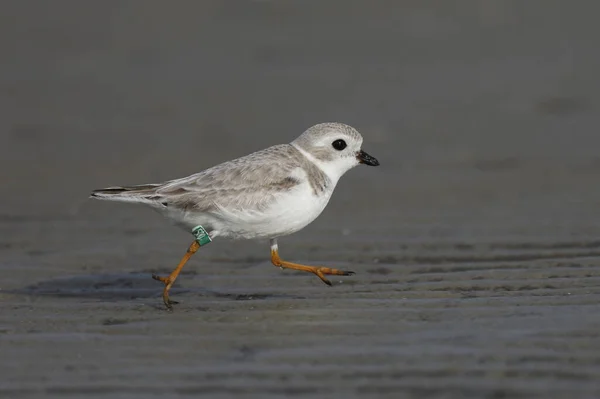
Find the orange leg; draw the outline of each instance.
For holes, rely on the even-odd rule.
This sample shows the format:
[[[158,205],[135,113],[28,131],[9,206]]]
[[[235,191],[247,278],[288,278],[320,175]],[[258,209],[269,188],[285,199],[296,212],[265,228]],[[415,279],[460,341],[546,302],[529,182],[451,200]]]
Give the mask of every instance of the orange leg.
[[[182,269],[186,263],[196,251],[200,248],[200,244],[195,240],[190,246],[178,265],[168,277],[162,277],[153,274],[152,277],[154,279],[163,282],[165,285],[163,292],[163,301],[166,306],[170,311],[172,308],[172,304],[176,304],[178,302],[169,300],[169,291]]]
[[[355,273],[351,271],[345,271],[332,268],[314,266],[310,266],[288,262],[283,260],[279,257],[278,250],[276,245],[272,245],[271,250],[271,260],[273,264],[278,267],[304,271],[313,273],[319,277],[324,283],[330,286],[332,285],[330,281],[324,275],[340,275],[345,276],[354,275]]]

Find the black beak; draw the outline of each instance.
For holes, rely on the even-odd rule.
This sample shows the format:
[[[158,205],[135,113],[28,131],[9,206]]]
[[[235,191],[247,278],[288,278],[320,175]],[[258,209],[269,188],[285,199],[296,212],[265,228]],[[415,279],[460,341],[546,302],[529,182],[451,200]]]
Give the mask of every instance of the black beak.
[[[377,166],[379,165],[379,161],[365,152],[361,150],[357,153],[357,158],[359,161],[359,163],[365,164],[371,166]]]

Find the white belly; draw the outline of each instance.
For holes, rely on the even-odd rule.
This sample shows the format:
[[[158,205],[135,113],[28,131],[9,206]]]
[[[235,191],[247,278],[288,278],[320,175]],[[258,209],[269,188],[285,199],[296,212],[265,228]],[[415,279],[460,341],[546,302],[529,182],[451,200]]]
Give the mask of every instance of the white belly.
[[[308,182],[304,182],[290,190],[282,193],[270,206],[263,210],[239,209],[234,210],[223,208],[213,212],[201,213],[188,212],[184,214],[174,215],[167,215],[185,228],[190,230],[197,225],[201,225],[207,229],[212,238],[220,236],[236,239],[274,238],[291,234],[298,231],[306,226],[319,216],[327,204],[333,191],[333,186],[318,196],[314,193]]]

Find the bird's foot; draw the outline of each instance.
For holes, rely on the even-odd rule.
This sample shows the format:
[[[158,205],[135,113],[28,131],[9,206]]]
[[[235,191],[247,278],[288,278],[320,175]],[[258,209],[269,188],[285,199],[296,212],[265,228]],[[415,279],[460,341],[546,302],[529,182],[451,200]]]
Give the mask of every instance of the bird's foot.
[[[303,265],[285,261],[280,258],[278,252],[276,248],[272,248],[271,253],[271,260],[274,265],[281,268],[285,268],[304,271],[313,273],[319,277],[324,284],[331,286],[332,284],[324,275],[333,275],[348,276],[356,274],[352,271],[346,271],[333,268],[314,266]]]
[[[177,304],[180,302],[170,300],[169,295],[169,291],[175,280],[172,276],[164,277],[159,276],[152,273],[152,279],[162,282],[165,286],[163,290],[163,301],[168,310],[172,310],[172,304]]]
[[[331,275],[350,276],[356,273],[352,271],[346,271],[333,268],[321,267],[309,266],[305,266],[308,270],[304,269],[307,271],[312,272],[318,276],[326,285],[331,286],[332,284],[324,275]]]

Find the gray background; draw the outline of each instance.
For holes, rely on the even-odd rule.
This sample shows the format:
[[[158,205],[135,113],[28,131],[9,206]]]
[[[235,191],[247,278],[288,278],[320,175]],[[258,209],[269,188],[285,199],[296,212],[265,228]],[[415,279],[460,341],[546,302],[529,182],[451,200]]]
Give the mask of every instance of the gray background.
[[[600,225],[596,216],[600,201],[599,98],[598,2],[588,1],[322,1],[169,2],[157,1],[6,1],[0,14],[0,309],[0,397],[229,397],[461,397],[600,397]],[[169,273],[189,245],[190,236],[143,207],[86,200],[91,189],[113,185],[156,182],[189,174],[269,145],[289,142],[312,124],[335,120],[355,126],[365,137],[364,149],[381,160],[380,168],[358,167],[342,178],[326,211],[308,228],[279,242],[283,258],[355,270],[357,276],[334,279],[334,287],[326,287],[315,277],[271,267],[267,242],[216,242],[202,249],[185,268],[171,295],[182,302],[172,314],[161,309],[160,285],[149,278],[152,272]]]

